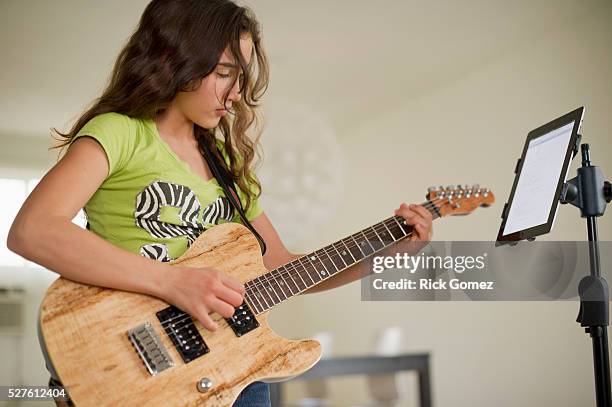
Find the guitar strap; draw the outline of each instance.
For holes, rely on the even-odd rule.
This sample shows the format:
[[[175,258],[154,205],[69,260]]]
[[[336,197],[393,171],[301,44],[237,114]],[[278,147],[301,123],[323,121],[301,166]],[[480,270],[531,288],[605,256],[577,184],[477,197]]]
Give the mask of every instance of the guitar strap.
[[[225,166],[219,163],[215,155],[210,152],[208,146],[204,144],[204,153],[203,155],[211,171],[223,189],[225,194],[233,208],[238,212],[243,223],[255,236],[259,242],[261,250],[262,256],[266,253],[266,245],[264,240],[255,229],[247,218],[235,188],[235,184]]]

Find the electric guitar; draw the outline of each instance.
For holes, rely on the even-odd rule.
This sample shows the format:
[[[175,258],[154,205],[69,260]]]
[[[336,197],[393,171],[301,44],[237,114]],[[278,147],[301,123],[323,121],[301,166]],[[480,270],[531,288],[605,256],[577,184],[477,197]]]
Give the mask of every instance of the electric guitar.
[[[412,234],[412,227],[405,224],[402,217],[394,216],[268,272],[264,266],[257,239],[244,226],[234,223],[225,223],[205,231],[174,264],[194,267],[211,266],[236,278],[245,284],[246,293],[243,304],[235,310],[233,317],[226,319],[215,313],[211,315],[219,327],[215,332],[205,331],[200,323],[181,310],[158,299],[145,295],[86,285],[60,278],[50,286],[42,303],[40,316],[41,340],[48,358],[74,403],[79,407],[120,406],[230,406],[245,387],[255,381],[282,381],[303,373],[317,363],[321,354],[320,344],[313,340],[288,340],[277,335],[268,327],[267,314],[273,307],[306,290]],[[474,185],[442,188],[430,188],[424,205],[435,218],[451,215],[467,215],[480,206],[490,206],[494,201],[494,195],[488,190]]]

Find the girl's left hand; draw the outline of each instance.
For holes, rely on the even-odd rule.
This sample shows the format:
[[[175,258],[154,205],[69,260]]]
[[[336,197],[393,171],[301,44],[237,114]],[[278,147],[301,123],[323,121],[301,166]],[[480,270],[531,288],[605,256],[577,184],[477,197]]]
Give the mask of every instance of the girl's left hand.
[[[425,243],[429,242],[433,236],[432,223],[433,218],[431,213],[421,205],[402,203],[399,208],[395,210],[395,215],[401,216],[405,220],[407,224],[413,226],[414,231],[410,239],[412,241],[419,241]]]

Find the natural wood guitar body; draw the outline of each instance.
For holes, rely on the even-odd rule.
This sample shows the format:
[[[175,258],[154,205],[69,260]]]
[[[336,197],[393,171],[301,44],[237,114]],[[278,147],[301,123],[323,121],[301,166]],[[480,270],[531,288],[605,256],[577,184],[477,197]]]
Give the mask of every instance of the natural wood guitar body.
[[[321,349],[319,343],[313,340],[288,340],[277,335],[267,325],[267,312],[255,316],[260,326],[240,337],[235,334],[224,318],[217,314],[212,315],[220,328],[214,332],[205,331],[198,322],[194,322],[210,351],[188,363],[184,362],[156,316],[156,312],[168,307],[167,303],[148,296],[85,285],[59,278],[48,290],[41,309],[41,330],[50,360],[77,407],[120,406],[230,406],[245,387],[256,380],[275,381],[299,375],[314,365],[320,359]],[[205,231],[180,258],[172,263],[187,266],[212,266],[244,282],[248,281],[266,272],[257,240],[246,228],[238,224],[226,223]],[[145,323],[150,323],[175,365],[155,375],[150,374],[128,336],[128,330]],[[203,378],[209,378],[213,386],[205,392],[198,391],[196,384]]]

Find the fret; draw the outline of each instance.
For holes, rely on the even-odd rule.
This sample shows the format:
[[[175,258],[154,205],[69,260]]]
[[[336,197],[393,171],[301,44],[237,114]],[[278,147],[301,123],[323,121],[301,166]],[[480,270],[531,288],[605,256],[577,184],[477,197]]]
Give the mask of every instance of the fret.
[[[252,300],[251,304],[258,307],[259,309],[263,310],[264,307],[263,304],[257,296],[255,290],[256,290],[255,283],[255,279],[254,279],[247,282],[246,282],[245,286],[245,290],[248,291]]]
[[[362,259],[366,257],[367,257],[367,255],[361,247],[360,243],[356,238],[355,240],[355,235],[351,235],[350,238],[354,243],[354,248],[356,248],[359,252],[361,256]]]
[[[374,235],[371,239],[370,242],[375,249],[375,251],[378,251],[384,247],[385,247],[384,243],[378,234],[374,226],[366,229],[367,230],[368,229],[374,233]],[[371,233],[372,232],[368,233],[371,234]]]
[[[278,268],[280,274],[286,283],[293,295],[298,294],[301,290],[299,286],[299,285],[294,278],[293,273],[285,268],[283,265],[282,267]]]
[[[296,269],[302,278],[306,281],[306,285],[307,287],[311,287],[317,283],[319,281],[315,281],[315,280],[304,266],[300,260],[300,258],[297,259],[292,261],[291,264],[294,264],[295,269]],[[302,270],[305,271],[308,278],[304,278]],[[307,281],[310,280],[310,282]]]
[[[324,264],[320,261],[316,255],[312,254],[309,254],[304,256],[312,266],[313,269],[316,274],[323,279],[327,278],[330,275]]]
[[[404,237],[405,235],[400,227],[397,222],[394,218],[391,218],[384,222],[384,223],[391,234],[395,240],[396,241]]]
[[[343,239],[338,242],[338,243],[342,245],[340,249],[340,253],[343,257],[343,259],[347,265],[352,265],[358,262],[357,258],[354,257],[344,239]]]
[[[406,224],[404,219],[402,218],[401,217],[400,224],[400,225],[402,229],[406,234],[407,235],[411,234],[413,231],[413,227],[410,225]]]
[[[360,261],[364,258],[364,254],[361,251],[358,246],[358,244],[355,240],[355,239],[350,236],[342,240],[344,244],[347,248],[356,262]]]
[[[297,286],[295,290],[292,288],[295,283],[288,280],[292,280],[291,276],[285,272],[281,272],[280,269],[276,269],[271,272],[276,272],[276,278],[280,283],[283,287],[284,295],[288,298],[298,293]],[[285,290],[289,290],[288,294]]]
[[[331,247],[330,246],[333,248],[334,252],[332,252],[332,254],[335,258],[336,256],[335,252],[336,254],[337,252],[337,257],[342,261],[341,268],[342,269],[344,269],[348,267],[350,265],[344,259],[340,251],[337,247],[336,249],[336,243],[334,243],[327,247]]]
[[[403,236],[407,236],[408,234],[408,232],[404,230],[404,226],[405,226],[403,218],[396,216],[394,216],[393,219],[397,225],[400,231],[402,232]],[[401,221],[399,220],[398,219],[398,218],[402,220]]]
[[[355,259],[351,258],[351,254],[346,249],[342,243],[342,241],[339,241],[333,244],[334,248],[347,268],[351,266],[355,263]]]
[[[262,312],[264,308],[261,308],[261,304],[258,305],[259,301],[257,300],[252,292],[252,287],[248,287],[245,291],[245,298],[250,307],[252,307],[254,311],[258,314]]]
[[[322,275],[315,265],[311,261],[308,256],[303,256],[298,259],[314,282],[317,283],[327,277],[327,273],[325,271]]]
[[[263,282],[262,280],[262,285],[272,301],[272,305],[275,305],[281,302],[282,300],[281,296],[277,293],[277,289],[274,287],[275,281],[270,276],[271,273],[267,273],[262,276]],[[280,291],[279,287],[276,288]]]
[[[264,288],[262,285],[260,277],[255,278],[257,279],[252,280],[253,282],[253,287],[255,295],[255,298],[257,298],[259,302],[263,304],[262,310],[268,309],[272,307],[271,306],[270,304],[267,300],[265,295],[264,294],[261,289]]]
[[[335,269],[338,271],[340,271],[347,267],[345,263],[344,263],[340,257],[340,254],[334,249],[332,245],[328,245],[323,249],[333,264]]]
[[[266,274],[260,276],[260,282],[259,291],[264,299],[268,305],[268,309],[274,306],[277,302],[278,301],[275,301],[273,293],[271,292],[271,288],[269,287]]]
[[[330,276],[334,274],[334,267],[328,268],[325,262],[327,255],[323,252],[323,258],[316,252],[314,252],[308,255],[310,260],[315,266],[318,270],[320,275],[324,272],[326,276]],[[330,262],[330,267],[333,264]]]
[[[423,205],[432,215],[433,219],[436,219],[440,217],[441,215],[438,208],[436,204],[434,204],[431,200],[427,200],[427,202]]]
[[[362,236],[361,240],[359,242],[359,247],[362,251],[366,257],[370,255],[376,251],[369,241],[368,237],[367,236],[364,232],[363,230],[359,232]]]
[[[279,273],[275,270],[270,271],[272,272],[266,273],[271,276],[273,280],[275,285],[278,289],[279,290],[281,295],[282,295],[281,300],[282,301],[283,301],[289,297],[283,288],[284,284],[284,279],[283,281],[281,277],[277,278],[278,274]]]
[[[380,222],[377,226],[381,226],[380,228],[379,235],[381,238],[385,247],[390,245],[396,241],[396,240],[386,226],[384,222]]]
[[[263,296],[259,290],[259,287],[255,286],[254,285],[252,292],[255,299],[260,305],[260,309],[263,311],[270,307],[269,306],[266,302]]]
[[[287,265],[283,266],[287,270],[290,272],[293,279],[296,283],[298,286],[300,290],[299,289],[300,292],[304,290],[309,286],[303,278],[299,271],[294,268],[296,267],[291,266],[291,262]],[[297,274],[297,279],[296,277]]]
[[[333,275],[337,273],[340,269],[337,268],[324,248],[316,251],[314,253],[324,266],[326,270],[329,275]]]

